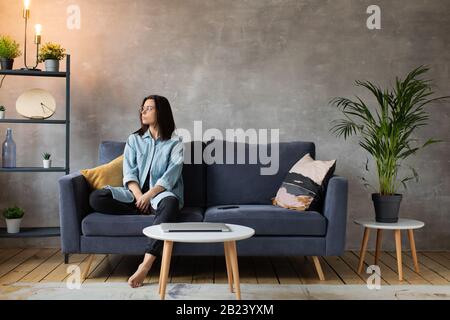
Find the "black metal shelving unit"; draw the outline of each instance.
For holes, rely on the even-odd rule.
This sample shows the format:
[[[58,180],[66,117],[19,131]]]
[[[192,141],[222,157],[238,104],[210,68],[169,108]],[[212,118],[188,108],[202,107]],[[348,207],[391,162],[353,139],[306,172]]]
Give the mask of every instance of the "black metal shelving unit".
[[[60,236],[60,228],[58,227],[41,227],[37,228],[20,228],[21,232],[15,234],[11,234],[7,233],[6,228],[1,228],[0,231],[0,238],[23,238],[46,237],[53,237]]]
[[[51,124],[56,125],[65,125],[66,130],[65,139],[66,143],[65,148],[65,167],[54,167],[47,169],[40,167],[27,167],[5,168],[0,168],[0,173],[5,172],[20,172],[24,173],[35,172],[63,172],[68,175],[70,171],[70,95],[70,57],[69,53],[66,57],[66,72],[60,72],[35,71],[25,70],[0,70],[0,75],[15,76],[46,77],[65,78],[66,82],[66,94],[65,98],[66,112],[65,120],[27,119],[0,119],[0,124],[7,123],[15,124],[17,123],[26,124],[47,125]],[[6,228],[0,228],[0,238],[45,237],[51,237],[60,236],[60,227],[39,227],[37,228],[21,228],[21,232],[16,234],[9,234],[6,232]]]

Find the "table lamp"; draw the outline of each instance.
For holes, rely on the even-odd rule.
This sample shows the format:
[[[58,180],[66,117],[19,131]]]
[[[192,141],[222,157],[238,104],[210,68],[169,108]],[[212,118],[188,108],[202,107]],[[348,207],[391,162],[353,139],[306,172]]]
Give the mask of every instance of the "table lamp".
[[[36,24],[35,27],[35,37],[34,42],[36,45],[36,63],[34,67],[30,68],[27,64],[27,30],[28,20],[30,16],[30,0],[24,0],[23,18],[25,19],[25,32],[24,53],[24,62],[25,68],[22,68],[22,70],[37,71],[42,71],[39,69],[37,69],[38,62],[39,46],[41,42],[41,37],[42,27],[40,24]]]

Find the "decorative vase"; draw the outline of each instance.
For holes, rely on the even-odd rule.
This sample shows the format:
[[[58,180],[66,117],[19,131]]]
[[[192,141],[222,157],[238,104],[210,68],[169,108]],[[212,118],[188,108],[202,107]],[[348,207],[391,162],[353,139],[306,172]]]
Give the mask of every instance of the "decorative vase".
[[[13,66],[14,59],[12,59],[0,58],[0,63],[2,71],[3,70],[12,70]]]
[[[16,145],[13,139],[12,134],[12,129],[8,127],[7,132],[6,139],[3,143],[2,148],[2,167],[7,168],[15,168],[16,166]]]
[[[381,195],[377,193],[372,194],[372,199],[374,204],[376,216],[376,222],[387,223],[396,223],[398,220],[400,204],[402,199],[402,194],[386,195]]]
[[[47,160],[44,159],[43,162],[43,167],[46,168],[50,168],[51,166],[52,161],[51,159]]]
[[[23,218],[18,218],[20,219],[4,219],[6,220],[7,228],[7,233],[19,233],[20,231],[20,226],[22,219]]]
[[[49,59],[45,60],[45,65],[46,71],[51,72],[59,72],[59,60],[53,59]]]
[[[5,117],[5,111],[0,111],[0,119],[4,119]]]

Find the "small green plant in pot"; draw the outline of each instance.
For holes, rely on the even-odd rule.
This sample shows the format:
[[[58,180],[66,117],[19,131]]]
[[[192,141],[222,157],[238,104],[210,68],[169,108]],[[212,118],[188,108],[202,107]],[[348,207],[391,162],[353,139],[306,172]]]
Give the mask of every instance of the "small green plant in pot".
[[[0,119],[4,119],[5,117],[5,107],[2,105],[0,105]]]
[[[20,232],[20,226],[22,218],[24,215],[24,210],[16,206],[12,207],[11,207],[4,209],[3,214],[7,224],[7,232],[10,233],[16,233]]]
[[[0,57],[1,69],[4,70],[12,70],[13,66],[14,59],[18,57],[22,54],[19,47],[20,47],[18,43],[8,36],[0,36]]]
[[[43,167],[46,168],[50,168],[51,166],[52,159],[51,161],[50,157],[51,159],[51,154],[46,152],[42,154],[43,160]]]
[[[38,62],[45,62],[46,71],[57,72],[59,71],[59,61],[63,59],[66,55],[65,53],[65,49],[58,44],[48,42],[42,46],[39,52],[38,58]]]
[[[423,148],[440,140],[430,139],[420,145],[413,136],[417,129],[428,124],[429,114],[424,110],[430,103],[449,98],[445,97],[430,98],[433,93],[430,80],[419,78],[429,70],[427,67],[421,66],[412,71],[403,79],[396,78],[394,88],[383,89],[368,81],[356,81],[356,85],[365,88],[375,97],[376,103],[375,108],[369,108],[368,103],[357,97],[353,100],[341,97],[332,99],[330,103],[340,109],[344,115],[343,119],[333,121],[333,125],[331,131],[339,137],[347,138],[354,135],[359,138],[359,145],[369,153],[375,162],[378,179],[378,185],[377,192],[372,194],[377,222],[394,223],[398,221],[398,216],[402,195],[397,192],[401,185],[406,189],[406,182],[413,179],[418,180],[418,175],[415,169],[410,167],[412,175],[399,178],[399,170],[404,160],[413,155]],[[362,178],[365,186],[371,186],[366,179]],[[369,171],[367,162],[365,170]]]

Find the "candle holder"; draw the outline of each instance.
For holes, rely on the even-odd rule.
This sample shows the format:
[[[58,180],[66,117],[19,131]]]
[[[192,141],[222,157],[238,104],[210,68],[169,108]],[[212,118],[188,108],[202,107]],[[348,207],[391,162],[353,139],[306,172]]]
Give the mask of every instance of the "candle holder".
[[[28,20],[30,16],[30,11],[28,7],[23,8],[23,17],[25,21],[25,34],[24,39],[25,37],[24,48],[24,62],[25,68],[21,68],[21,70],[38,71],[42,71],[39,69],[37,69],[38,62],[39,46],[41,43],[41,35],[36,33],[35,37],[34,42],[36,45],[36,63],[34,67],[30,68],[27,64],[27,30]]]

